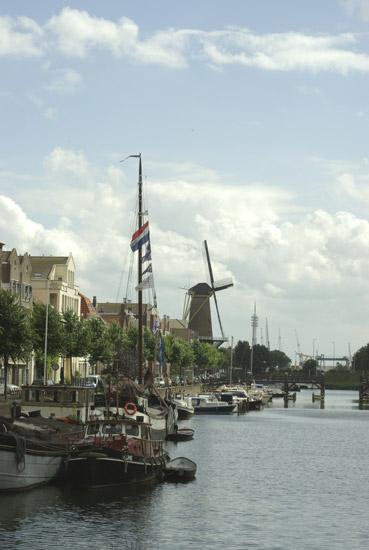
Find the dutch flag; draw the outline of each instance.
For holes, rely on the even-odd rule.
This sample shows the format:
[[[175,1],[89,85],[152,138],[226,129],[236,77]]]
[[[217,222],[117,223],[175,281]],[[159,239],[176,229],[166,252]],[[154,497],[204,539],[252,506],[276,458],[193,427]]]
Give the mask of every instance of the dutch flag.
[[[148,221],[138,229],[132,236],[131,243],[130,242],[131,249],[133,252],[137,250],[144,244],[148,241],[149,241],[149,223]]]

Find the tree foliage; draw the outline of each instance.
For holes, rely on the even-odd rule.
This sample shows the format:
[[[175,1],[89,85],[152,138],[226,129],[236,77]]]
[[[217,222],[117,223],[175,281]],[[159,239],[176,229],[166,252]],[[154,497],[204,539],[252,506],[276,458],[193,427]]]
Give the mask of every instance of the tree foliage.
[[[369,343],[359,349],[354,355],[353,360],[353,367],[355,371],[362,373],[368,374],[369,372]]]
[[[0,289],[0,355],[3,359],[4,365],[4,373],[5,377],[4,390],[5,400],[7,397],[7,378],[10,358],[15,364],[18,359],[27,359],[32,349],[32,336],[31,332],[28,312],[19,304],[17,296]]]

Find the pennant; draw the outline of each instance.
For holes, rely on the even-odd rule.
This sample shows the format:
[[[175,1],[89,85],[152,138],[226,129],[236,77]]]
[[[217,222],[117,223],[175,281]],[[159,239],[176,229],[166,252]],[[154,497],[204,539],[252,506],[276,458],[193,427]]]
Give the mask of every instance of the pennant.
[[[161,371],[164,364],[164,344],[163,339],[160,335],[159,355],[159,361],[161,369]]]
[[[150,275],[145,279],[138,285],[135,288],[136,291],[148,289],[153,288],[154,286],[153,276],[151,275]]]
[[[151,261],[151,253],[150,240],[149,242],[146,251],[146,252],[142,258],[142,263],[147,261]]]
[[[142,275],[145,275],[147,273],[152,273],[152,264],[151,264],[143,271]]]
[[[153,323],[153,325],[152,330],[153,334],[157,334],[159,332],[160,328],[160,321],[159,317],[156,317]]]
[[[141,226],[132,236],[131,243],[130,245],[133,252],[137,250],[142,247],[142,245],[149,241],[149,222],[147,222]]]

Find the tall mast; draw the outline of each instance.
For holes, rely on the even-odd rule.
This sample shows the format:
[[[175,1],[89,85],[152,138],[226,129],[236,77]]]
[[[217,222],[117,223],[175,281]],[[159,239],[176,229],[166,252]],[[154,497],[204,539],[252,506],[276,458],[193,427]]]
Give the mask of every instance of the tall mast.
[[[138,321],[138,383],[142,385],[143,379],[143,304],[141,282],[142,284],[142,247],[138,247],[138,252]],[[142,168],[141,153],[138,155],[139,159],[139,166],[138,189],[138,229],[142,228],[143,207],[142,204]]]
[[[142,291],[141,285],[142,281],[142,250],[141,246],[138,246],[138,288],[137,286],[138,294],[138,340],[137,344],[138,358],[138,374],[137,376],[139,384],[143,382],[143,314]],[[138,192],[138,231],[140,230],[143,224],[142,185],[142,168],[141,153],[137,154],[129,155],[120,161],[123,162],[130,158],[138,158],[139,160]],[[132,242],[131,244],[132,251],[137,249],[132,247]]]

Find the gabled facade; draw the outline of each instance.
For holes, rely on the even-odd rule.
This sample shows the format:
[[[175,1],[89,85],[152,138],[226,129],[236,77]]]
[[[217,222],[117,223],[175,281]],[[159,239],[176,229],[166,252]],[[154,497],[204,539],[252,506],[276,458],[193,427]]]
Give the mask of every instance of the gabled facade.
[[[32,270],[29,254],[19,255],[14,247],[12,250],[4,250],[4,243],[0,242],[0,288],[9,292],[17,296],[20,305],[28,309],[32,307],[33,303],[32,286],[31,284]],[[19,360],[14,364],[10,361],[12,367],[8,372],[7,382],[18,385],[28,383],[33,379],[33,361],[31,357],[26,360]],[[0,359],[0,378],[4,378],[4,370]]]
[[[79,317],[81,313],[81,298],[78,287],[75,283],[75,264],[72,255],[60,257],[54,256],[31,256],[30,259],[32,266],[32,283],[34,300],[45,304],[49,302],[57,312],[62,313],[68,310],[73,310]]]
[[[32,307],[32,283],[31,285],[32,268],[29,254],[18,255],[16,249],[14,248],[10,251],[3,250],[3,243],[0,243],[0,256],[1,260],[0,277],[0,287],[18,296],[20,304],[24,307],[28,308]]]

